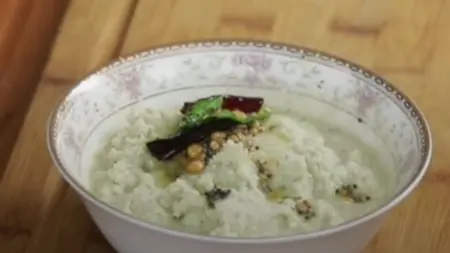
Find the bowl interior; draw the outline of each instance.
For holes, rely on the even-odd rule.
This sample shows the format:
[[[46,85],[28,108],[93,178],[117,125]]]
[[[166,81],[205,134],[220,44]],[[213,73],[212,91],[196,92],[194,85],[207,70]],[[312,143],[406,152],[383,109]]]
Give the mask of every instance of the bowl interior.
[[[319,120],[318,124],[326,126],[328,131],[333,131],[333,129],[342,129],[350,135],[356,137],[373,150],[381,164],[387,170],[380,173],[386,181],[385,186],[391,188],[395,177],[395,172],[394,157],[385,144],[376,134],[369,125],[359,121],[356,117],[326,101],[318,100],[314,97],[295,93],[291,93],[271,87],[264,86],[252,87],[237,85],[225,85],[221,86],[208,86],[183,88],[156,95],[129,105],[125,107],[101,121],[88,139],[81,152],[81,164],[80,169],[81,181],[85,184],[89,181],[90,169],[93,165],[93,155],[105,145],[108,141],[108,136],[112,133],[124,128],[131,117],[138,111],[148,109],[181,108],[184,101],[193,101],[200,98],[220,94],[235,94],[247,96],[251,96],[264,97],[266,105],[273,109],[295,114],[301,117],[306,117]]]
[[[138,108],[162,108],[180,106],[186,101],[218,93],[226,93],[264,97],[269,105],[319,118],[339,128],[344,129],[375,149],[379,158],[396,176],[394,195],[403,191],[420,173],[428,162],[430,153],[430,139],[425,121],[413,103],[399,91],[381,78],[362,68],[329,55],[312,50],[274,44],[254,42],[198,42],[157,48],[119,61],[84,79],[67,97],[57,109],[50,122],[49,142],[51,151],[56,162],[66,177],[77,183],[76,187],[86,187],[94,153],[105,143],[104,137],[112,130],[121,127],[131,110]]]

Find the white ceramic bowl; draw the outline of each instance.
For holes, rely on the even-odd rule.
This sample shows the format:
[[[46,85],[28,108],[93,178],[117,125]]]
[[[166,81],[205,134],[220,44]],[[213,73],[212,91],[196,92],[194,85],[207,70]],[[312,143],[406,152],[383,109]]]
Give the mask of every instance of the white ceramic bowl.
[[[174,252],[195,253],[209,252],[224,253],[267,253],[271,252],[284,253],[300,252],[307,253],[353,253],[361,251],[378,230],[387,212],[407,196],[419,183],[429,166],[432,150],[430,130],[423,115],[410,99],[388,82],[365,68],[322,52],[290,45],[257,41],[214,40],[190,42],[157,47],[130,57],[122,58],[82,80],[58,106],[51,117],[48,130],[49,149],[54,161],[64,178],[80,195],[93,219],[112,246],[120,253]],[[322,118],[337,126],[348,128],[366,143],[375,147],[384,161],[391,161],[397,176],[397,186],[390,199],[378,209],[363,217],[332,228],[306,234],[272,238],[225,238],[201,236],[179,232],[143,222],[109,206],[91,195],[87,189],[87,177],[93,154],[100,146],[102,137],[110,130],[122,124],[128,107],[148,107],[159,108],[179,106],[185,101],[223,92],[236,94],[264,96],[269,105],[296,110]]]

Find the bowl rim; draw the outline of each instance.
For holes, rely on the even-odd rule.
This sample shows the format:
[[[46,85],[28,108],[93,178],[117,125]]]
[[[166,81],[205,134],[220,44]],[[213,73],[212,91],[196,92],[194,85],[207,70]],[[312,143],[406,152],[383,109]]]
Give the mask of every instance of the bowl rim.
[[[46,132],[48,150],[55,166],[64,179],[83,199],[88,201],[104,211],[115,217],[143,228],[171,236],[206,242],[237,244],[263,244],[280,243],[305,240],[323,237],[345,231],[363,224],[380,216],[386,213],[405,199],[419,185],[430,166],[433,153],[433,144],[430,126],[422,111],[417,107],[416,103],[403,92],[386,79],[363,66],[330,53],[304,46],[281,42],[277,42],[269,40],[261,40],[237,38],[215,38],[213,39],[185,40],[159,44],[148,47],[110,60],[79,78],[70,90],[57,104],[52,111],[48,120]],[[375,77],[380,79],[403,97],[417,113],[417,118],[422,121],[424,131],[425,145],[427,148],[418,172],[410,182],[394,197],[388,202],[367,214],[363,216],[332,227],[306,233],[275,237],[222,237],[199,235],[175,230],[141,220],[109,205],[103,201],[95,197],[71,175],[63,165],[57,154],[56,145],[53,138],[56,117],[64,102],[76,92],[81,83],[90,77],[99,74],[111,68],[117,67],[124,63],[138,59],[145,56],[144,54],[160,49],[168,49],[179,46],[188,46],[192,44],[205,46],[204,45],[222,43],[233,43],[238,46],[242,44],[253,46],[260,45],[268,46],[272,48],[294,49],[298,52],[302,51],[311,52],[317,57],[323,56],[329,58],[326,60],[334,60],[344,63],[343,67],[350,69],[350,66],[356,67],[361,70],[366,72]]]

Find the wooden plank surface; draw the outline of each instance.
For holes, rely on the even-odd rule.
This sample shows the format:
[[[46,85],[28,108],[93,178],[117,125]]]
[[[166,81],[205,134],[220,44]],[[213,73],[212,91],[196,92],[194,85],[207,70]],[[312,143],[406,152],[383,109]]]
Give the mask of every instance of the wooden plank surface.
[[[43,0],[39,1],[35,0],[22,1],[12,0],[2,0],[0,3],[0,142],[2,146],[0,149],[0,179],[3,174],[5,168],[7,164],[8,158],[13,147],[19,130],[22,124],[23,117],[33,96],[33,93],[39,81],[41,72],[44,66],[59,24],[67,5],[68,0]]]
[[[30,69],[29,66],[43,65],[46,51],[39,51],[38,46],[51,44],[51,32],[56,30],[54,22],[63,11],[64,1],[44,0],[53,3],[54,11],[42,16],[41,4],[25,6],[22,1],[5,0],[0,3],[0,24],[0,139],[2,146],[0,155],[0,186],[0,252],[10,253],[63,252],[70,253],[93,252],[105,253],[114,252],[95,227],[75,193],[63,182],[52,164],[46,149],[45,134],[46,121],[51,109],[80,77],[114,57],[143,49],[156,44],[190,39],[211,38],[244,38],[267,39],[304,45],[331,52],[362,64],[384,75],[409,94],[419,105],[428,117],[434,133],[435,156],[431,170],[424,182],[412,196],[394,210],[378,235],[368,247],[365,253],[445,253],[450,251],[450,159],[447,154],[450,149],[450,117],[446,103],[450,88],[448,81],[450,50],[450,0],[403,0],[369,6],[361,0],[261,0],[257,1],[225,0],[71,0],[42,77],[38,80],[39,68]],[[34,93],[34,98],[28,111],[27,104]],[[32,80],[39,84],[35,92]],[[27,59],[32,55],[39,55],[33,60]],[[39,28],[40,34],[33,33]]]

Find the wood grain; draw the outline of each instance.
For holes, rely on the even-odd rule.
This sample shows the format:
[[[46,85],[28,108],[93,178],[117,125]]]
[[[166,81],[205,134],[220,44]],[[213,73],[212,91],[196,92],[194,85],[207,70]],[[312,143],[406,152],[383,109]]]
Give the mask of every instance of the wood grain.
[[[52,0],[32,1],[2,0],[0,4],[0,142],[3,146],[0,150],[0,179],[2,176],[22,122],[30,101],[43,69],[54,38],[61,19],[67,6],[68,0]]]
[[[447,154],[450,149],[450,117],[446,103],[450,88],[448,84],[448,60],[450,56],[450,1],[404,0],[385,2],[371,6],[356,0],[331,1],[321,0],[262,0],[256,1],[224,0],[124,0],[118,1],[96,0],[72,0],[60,28],[60,31],[17,139],[11,136],[20,128],[26,105],[34,90],[31,80],[37,80],[39,69],[23,71],[20,67],[25,59],[37,50],[38,45],[28,45],[21,38],[33,39],[32,21],[24,21],[23,16],[31,20],[38,6],[9,0],[0,2],[0,13],[9,10],[0,16],[0,79],[0,118],[20,118],[4,126],[6,120],[0,121],[0,141],[6,148],[0,150],[0,171],[5,168],[0,184],[0,252],[10,253],[61,252],[73,253],[90,252],[110,253],[114,252],[95,227],[74,192],[61,180],[46,151],[45,128],[47,118],[52,108],[80,77],[118,55],[128,54],[156,44],[198,38],[242,38],[267,39],[303,45],[331,52],[362,64],[382,74],[408,93],[422,109],[430,122],[434,135],[435,155],[431,169],[424,182],[413,195],[392,212],[379,234],[367,248],[366,253],[443,253],[450,252],[450,169],[450,159]],[[49,35],[42,35],[39,43],[50,45]],[[57,29],[47,21],[45,31]],[[5,80],[18,79],[14,86]],[[42,60],[47,52],[39,52]],[[29,64],[39,65],[36,59]],[[375,11],[362,12],[364,8]],[[25,99],[10,99],[16,96]],[[4,75],[5,70],[13,74]],[[57,19],[48,17],[44,20]]]

